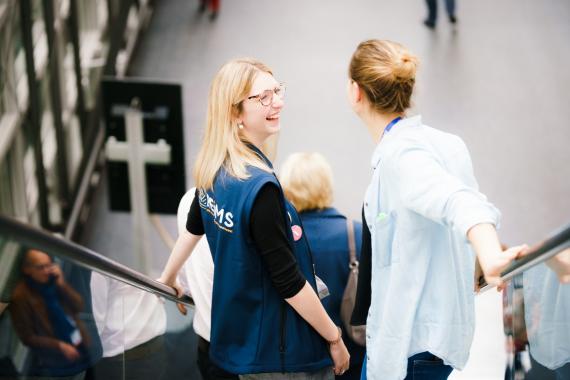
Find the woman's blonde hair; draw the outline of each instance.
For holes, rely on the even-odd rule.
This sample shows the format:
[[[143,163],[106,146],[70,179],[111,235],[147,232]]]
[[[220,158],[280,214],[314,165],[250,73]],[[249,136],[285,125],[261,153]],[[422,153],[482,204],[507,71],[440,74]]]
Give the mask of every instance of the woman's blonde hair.
[[[224,167],[230,175],[240,179],[245,179],[249,177],[247,166],[254,166],[270,172],[271,170],[261,158],[246,146],[247,141],[240,135],[237,120],[243,109],[243,102],[247,97],[259,73],[264,72],[273,75],[271,69],[261,62],[251,58],[242,58],[232,60],[223,65],[214,78],[211,85],[208,100],[206,128],[203,140],[194,169],[195,184],[197,188],[211,189],[216,175],[220,168]],[[275,138],[267,140],[268,145],[274,146]],[[268,155],[274,152],[266,152],[265,147],[259,147]]]
[[[352,57],[349,67],[349,77],[355,81],[364,92],[373,109],[382,113],[402,113],[411,106],[411,98],[413,91],[418,63],[418,59],[400,44],[385,40],[368,40],[359,44]]]
[[[333,181],[332,170],[326,159],[320,153],[294,153],[289,156],[281,167],[280,174],[280,180],[286,197],[295,207],[300,212],[307,210],[327,208],[331,206],[333,201]]]

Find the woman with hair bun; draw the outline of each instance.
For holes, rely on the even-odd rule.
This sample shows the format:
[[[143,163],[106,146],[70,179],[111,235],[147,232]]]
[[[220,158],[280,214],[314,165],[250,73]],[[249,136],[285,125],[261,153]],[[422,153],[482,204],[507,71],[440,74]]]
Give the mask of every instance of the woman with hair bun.
[[[446,379],[453,369],[462,369],[467,361],[474,330],[474,295],[476,258],[489,284],[498,284],[502,270],[524,250],[525,246],[518,246],[502,251],[496,230],[501,214],[478,190],[468,150],[460,138],[424,125],[420,116],[408,116],[419,60],[398,43],[379,40],[370,40],[361,43],[353,54],[349,68],[348,96],[351,107],[364,123],[377,146],[372,157],[373,176],[364,199],[364,237],[369,236],[371,249],[371,277],[362,272],[359,281],[359,299],[353,315],[353,324],[367,324],[367,357],[363,371],[363,379]],[[370,258],[363,257],[360,263],[370,262]]]

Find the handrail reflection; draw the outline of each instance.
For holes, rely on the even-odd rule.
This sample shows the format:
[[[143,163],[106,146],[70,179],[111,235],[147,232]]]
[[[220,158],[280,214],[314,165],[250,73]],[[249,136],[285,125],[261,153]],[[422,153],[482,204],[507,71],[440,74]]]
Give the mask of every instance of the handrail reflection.
[[[521,258],[516,260],[512,263],[501,273],[501,281],[507,281],[529,269],[550,259],[566,249],[570,248],[570,223],[555,232],[552,235],[541,242],[531,247],[528,254]],[[483,292],[494,287],[489,285],[488,285],[484,279],[480,282],[481,292]]]
[[[110,277],[141,289],[164,297],[172,301],[194,306],[194,302],[191,297],[185,296],[178,298],[174,289],[150,278],[126,266],[116,262],[98,253],[80,245],[57,237],[47,232],[4,216],[0,215],[0,230],[2,235],[39,250],[54,254],[61,258],[71,261],[78,265],[101,273]]]

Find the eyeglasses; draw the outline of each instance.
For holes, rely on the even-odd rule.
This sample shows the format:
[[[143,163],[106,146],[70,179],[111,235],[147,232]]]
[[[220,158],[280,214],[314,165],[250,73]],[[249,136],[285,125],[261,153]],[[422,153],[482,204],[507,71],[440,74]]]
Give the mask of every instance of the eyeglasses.
[[[257,95],[250,96],[246,99],[250,100],[253,99],[258,99],[260,103],[264,106],[268,106],[272,104],[274,99],[274,95],[277,95],[280,99],[284,99],[285,90],[286,88],[282,82],[279,86],[272,89],[268,89]]]
[[[56,264],[52,263],[47,263],[45,264],[30,264],[29,266],[34,269],[40,271],[42,271],[50,269]]]

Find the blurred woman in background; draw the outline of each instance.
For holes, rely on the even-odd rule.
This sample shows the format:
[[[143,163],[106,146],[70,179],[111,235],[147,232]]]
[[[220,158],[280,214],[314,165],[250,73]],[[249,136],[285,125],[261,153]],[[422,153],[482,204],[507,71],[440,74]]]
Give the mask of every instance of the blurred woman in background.
[[[344,375],[335,377],[339,379],[359,379],[365,352],[364,348],[350,339],[341,319],[341,305],[350,270],[350,257],[349,238],[354,242],[356,261],[360,256],[360,250],[362,238],[362,223],[350,220],[353,228],[349,231],[346,217],[333,207],[333,179],[332,170],[326,159],[320,153],[296,153],[289,156],[280,169],[280,178],[286,198],[294,205],[300,216],[305,233],[309,242],[315,265],[316,275],[323,280],[328,287],[330,295],[322,300],[323,305],[335,324],[343,327],[343,339],[351,356],[350,368]]]

